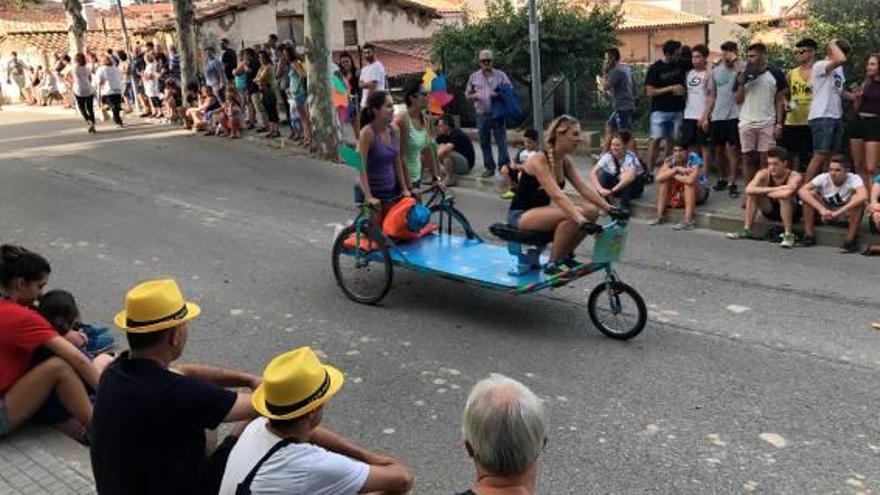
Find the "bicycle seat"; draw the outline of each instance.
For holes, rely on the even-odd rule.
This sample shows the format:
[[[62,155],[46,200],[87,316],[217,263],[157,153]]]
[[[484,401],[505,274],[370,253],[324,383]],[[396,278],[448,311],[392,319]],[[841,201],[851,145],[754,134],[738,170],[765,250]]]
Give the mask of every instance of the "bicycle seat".
[[[497,237],[505,241],[521,243],[526,245],[539,246],[545,245],[551,243],[553,239],[553,232],[548,232],[520,230],[503,223],[495,223],[489,227],[490,232]]]

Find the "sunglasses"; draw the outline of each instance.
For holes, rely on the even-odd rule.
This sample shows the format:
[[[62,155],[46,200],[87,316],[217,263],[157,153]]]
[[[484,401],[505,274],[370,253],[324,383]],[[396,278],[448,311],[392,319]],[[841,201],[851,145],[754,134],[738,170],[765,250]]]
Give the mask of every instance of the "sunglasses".
[[[482,63],[485,64],[490,64],[492,63],[492,59],[484,59],[479,61]]]

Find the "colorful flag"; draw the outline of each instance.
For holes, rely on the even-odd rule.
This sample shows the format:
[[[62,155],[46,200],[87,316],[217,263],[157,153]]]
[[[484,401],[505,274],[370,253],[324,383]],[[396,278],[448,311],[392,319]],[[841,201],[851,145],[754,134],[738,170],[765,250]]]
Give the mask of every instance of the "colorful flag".
[[[340,158],[344,163],[358,171],[362,171],[363,169],[360,153],[358,152],[356,148],[346,144],[341,144],[338,151]]]

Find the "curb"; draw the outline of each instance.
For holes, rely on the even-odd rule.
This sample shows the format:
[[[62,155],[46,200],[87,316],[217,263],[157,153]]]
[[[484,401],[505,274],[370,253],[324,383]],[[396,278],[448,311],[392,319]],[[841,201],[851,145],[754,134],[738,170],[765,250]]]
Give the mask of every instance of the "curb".
[[[738,217],[711,211],[701,211],[697,209],[695,217],[696,227],[719,232],[731,232],[743,226],[743,216]],[[818,225],[816,229],[816,245],[832,247],[841,247],[845,239],[845,230],[840,227],[833,227]],[[495,193],[500,192],[498,183],[493,179],[465,175],[457,177],[457,185],[471,189]],[[656,218],[656,205],[643,200],[635,200],[631,211],[632,217],[645,220]],[[859,236],[860,242],[880,243],[880,236],[871,235],[867,227],[863,223]],[[760,217],[753,226],[753,232],[758,236],[763,236],[770,225],[762,220]],[[683,221],[683,209],[670,209],[666,211],[670,222]],[[570,191],[565,192],[573,199],[579,197],[577,193]]]

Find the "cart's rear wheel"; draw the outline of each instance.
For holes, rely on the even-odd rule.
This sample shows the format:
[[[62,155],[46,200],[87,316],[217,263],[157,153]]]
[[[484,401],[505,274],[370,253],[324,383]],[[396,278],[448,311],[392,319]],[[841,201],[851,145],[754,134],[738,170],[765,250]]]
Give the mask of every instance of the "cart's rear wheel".
[[[359,234],[354,224],[342,230],[334,242],[332,254],[332,263],[334,275],[337,283],[346,296],[356,302],[364,304],[375,304],[382,300],[391,288],[393,272],[389,249],[383,238],[371,224],[364,223]],[[347,247],[345,241],[351,239]],[[359,238],[360,244],[356,244]]]
[[[606,336],[618,340],[626,340],[636,336],[644,329],[647,319],[647,309],[644,301],[640,294],[632,287],[617,280],[603,283],[594,288],[588,297],[588,313],[593,324]]]

